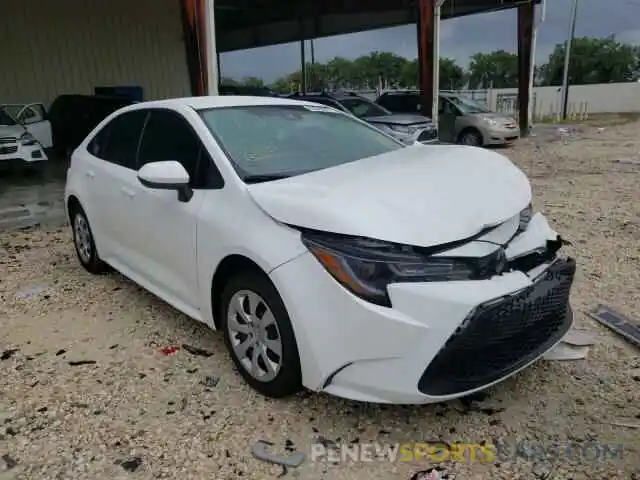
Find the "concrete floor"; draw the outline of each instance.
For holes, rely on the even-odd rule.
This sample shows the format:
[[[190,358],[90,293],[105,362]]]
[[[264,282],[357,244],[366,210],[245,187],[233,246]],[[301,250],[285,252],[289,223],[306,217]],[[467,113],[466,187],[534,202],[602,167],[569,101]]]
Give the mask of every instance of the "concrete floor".
[[[18,169],[6,169],[0,170],[0,232],[40,225],[55,228],[65,223],[64,204],[64,190],[67,166],[67,161],[56,159],[50,159],[41,173],[28,172]]]

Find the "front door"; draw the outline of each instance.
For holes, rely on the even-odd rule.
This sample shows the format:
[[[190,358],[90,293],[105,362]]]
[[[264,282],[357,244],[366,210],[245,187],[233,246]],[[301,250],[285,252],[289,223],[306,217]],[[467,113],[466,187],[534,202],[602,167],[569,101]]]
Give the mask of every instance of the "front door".
[[[180,162],[189,174],[194,195],[188,202],[180,202],[176,191],[152,189],[146,188],[139,183],[136,189],[135,209],[130,210],[131,219],[135,226],[135,231],[130,248],[140,254],[137,267],[141,275],[173,300],[173,304],[198,310],[198,292],[196,247],[197,218],[207,191],[200,188],[200,161],[210,161],[199,138],[185,118],[176,111],[153,108],[148,118],[140,144],[137,169],[150,162],[173,160]]]
[[[455,143],[457,139],[456,122],[457,114],[457,110],[455,106],[445,98],[440,97],[438,101],[439,110],[438,119],[439,138],[441,141]]]
[[[42,148],[50,149],[53,145],[52,138],[51,124],[46,115],[46,111],[42,103],[35,103],[24,106],[18,113],[17,120],[24,125],[27,131],[38,141]]]

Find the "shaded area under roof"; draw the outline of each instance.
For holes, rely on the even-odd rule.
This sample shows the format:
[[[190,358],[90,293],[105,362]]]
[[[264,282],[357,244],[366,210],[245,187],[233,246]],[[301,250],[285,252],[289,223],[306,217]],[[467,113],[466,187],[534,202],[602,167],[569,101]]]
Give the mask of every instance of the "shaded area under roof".
[[[226,52],[298,41],[302,39],[317,38],[416,23],[418,16],[418,0],[216,0],[216,39],[218,51]],[[440,11],[443,19],[512,8],[531,0],[446,0]],[[532,0],[539,4],[541,0]]]

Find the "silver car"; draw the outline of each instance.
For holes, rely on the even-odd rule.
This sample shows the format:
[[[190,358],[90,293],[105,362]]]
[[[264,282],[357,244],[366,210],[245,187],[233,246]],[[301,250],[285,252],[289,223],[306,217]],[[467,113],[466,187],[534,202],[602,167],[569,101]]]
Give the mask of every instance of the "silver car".
[[[438,129],[429,118],[416,113],[410,114],[395,114],[374,102],[353,93],[344,93],[336,94],[322,93],[310,94],[296,94],[289,96],[291,98],[323,104],[343,111],[353,115],[373,125],[407,144],[418,142],[427,144],[438,141]]]
[[[439,95],[439,122],[441,139],[473,146],[502,145],[511,143],[519,138],[520,134],[516,121],[510,117],[490,111],[486,106],[460,95],[445,93]]]
[[[439,117],[438,126],[440,141],[478,146],[508,144],[519,138],[520,133],[515,120],[510,117],[492,112],[485,106],[463,96],[450,93],[441,93],[439,97]],[[415,90],[396,90],[384,93],[376,100],[377,104],[395,113],[415,113],[422,111],[422,103],[419,92]]]

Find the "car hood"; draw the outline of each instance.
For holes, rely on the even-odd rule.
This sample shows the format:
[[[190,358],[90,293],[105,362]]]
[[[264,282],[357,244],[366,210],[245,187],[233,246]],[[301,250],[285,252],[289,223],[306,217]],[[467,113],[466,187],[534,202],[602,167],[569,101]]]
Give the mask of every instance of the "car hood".
[[[0,125],[0,138],[19,138],[25,133],[25,129],[21,125],[9,126]]]
[[[374,123],[381,123],[399,125],[410,125],[424,123],[432,124],[432,120],[429,118],[421,115],[413,114],[393,114],[389,115],[377,116],[363,118],[363,120]]]
[[[429,247],[472,237],[488,227],[497,225],[518,214],[531,200],[530,184],[524,173],[501,154],[479,148],[454,145],[413,145],[388,153],[326,169],[280,180],[250,185],[247,188],[255,202],[274,219],[286,224],[329,232],[373,238],[392,242]]]

